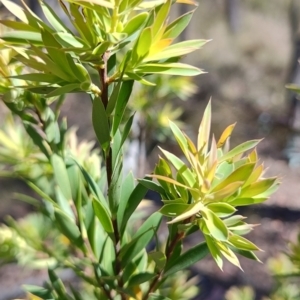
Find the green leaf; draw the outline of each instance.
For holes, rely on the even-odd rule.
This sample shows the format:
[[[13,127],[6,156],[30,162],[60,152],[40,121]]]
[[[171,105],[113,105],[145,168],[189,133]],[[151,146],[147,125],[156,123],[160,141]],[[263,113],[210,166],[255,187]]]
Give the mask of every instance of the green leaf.
[[[239,190],[239,189],[243,184],[245,182],[239,181],[238,182],[234,182],[230,183],[225,187],[210,194],[209,195],[208,202],[221,201],[226,201],[225,199],[232,195]]]
[[[159,185],[151,180],[144,179],[140,179],[137,181],[144,185],[147,189],[155,191],[162,195],[163,195],[165,194],[165,190]]]
[[[85,41],[78,37],[73,35],[73,34],[66,32],[56,32],[52,34],[56,40],[65,47],[72,47],[79,48],[79,49],[87,47],[87,45]],[[73,49],[74,51],[78,49]]]
[[[46,82],[56,84],[62,81],[61,78],[51,74],[35,73],[31,73],[29,74],[24,74],[13,76],[8,77],[11,78],[15,78],[23,80],[33,81],[40,82]]]
[[[295,84],[288,84],[285,86],[288,90],[289,89],[299,94],[300,94],[300,89],[299,85]]]
[[[125,125],[123,130],[121,142],[120,147],[122,147],[124,143],[127,139],[131,129],[133,123],[134,115],[134,114],[130,116]]]
[[[56,200],[61,210],[67,215],[74,221],[75,221],[74,213],[73,212],[71,208],[71,201],[66,198],[59,187],[60,186],[56,186],[55,188],[55,192]]]
[[[126,208],[125,208],[123,217],[122,224],[121,228],[124,230],[127,223],[129,219],[138,206],[145,196],[148,190],[145,186],[140,183],[139,182],[130,195],[126,204]]]
[[[232,249],[232,250],[237,253],[249,259],[251,259],[257,261],[261,263],[261,262],[257,256],[251,251],[244,250],[235,248],[234,246]]]
[[[174,57],[180,57],[187,54],[199,49],[205,44],[209,41],[206,40],[189,40],[172,45],[165,48],[161,51],[152,55],[151,54],[145,59],[144,60],[145,62],[149,61],[160,60],[168,59]]]
[[[201,123],[199,127],[198,134],[197,145],[197,149],[199,152],[202,148],[203,153],[206,155],[208,147],[210,133],[211,125],[211,102],[210,100],[205,109]]]
[[[23,285],[23,287],[25,290],[33,295],[34,295],[43,299],[53,299],[53,296],[51,290],[42,287],[31,285]]]
[[[122,265],[124,266],[134,258],[138,254],[144,249],[145,249],[148,244],[152,239],[158,229],[161,222],[162,216],[159,212],[155,212],[144,222],[138,230],[133,236],[131,241],[123,246],[120,251],[120,257]]]
[[[51,151],[45,141],[32,124],[24,122],[24,126],[26,131],[33,141],[36,146],[38,146],[42,153],[48,158],[50,158],[50,151]]]
[[[175,137],[181,149],[186,156],[187,156],[188,150],[189,152],[188,144],[187,140],[183,133],[180,129],[174,122],[170,121],[169,120],[169,124],[171,131],[172,129],[173,134]]]
[[[93,102],[92,119],[94,130],[96,134],[98,140],[103,150],[106,151],[106,149],[108,149],[110,142],[110,132],[108,120],[104,106],[101,99],[97,97],[96,96]]]
[[[204,236],[208,246],[210,252],[213,258],[220,269],[223,270],[223,261],[220,250],[216,244],[213,238],[212,238],[208,235],[205,234]]]
[[[108,1],[102,0],[79,0],[81,1],[75,0],[67,0],[68,2],[73,3],[80,2],[80,5],[84,6],[89,8],[91,6],[88,4],[92,4],[96,6],[94,7],[101,6],[108,8],[114,8],[112,3]]]
[[[113,117],[112,135],[116,135],[115,134],[120,125],[128,102],[132,91],[134,81],[130,80],[131,81],[125,81],[122,83],[116,105],[114,119]]]
[[[227,227],[225,225],[219,217],[209,209],[205,208],[201,210],[202,215],[208,229],[212,236],[213,237],[217,240],[222,241],[227,241],[229,234]]]
[[[162,214],[169,217],[176,217],[184,212],[188,209],[190,205],[189,204],[181,203],[176,203],[172,204],[167,204],[162,207],[159,211]]]
[[[142,27],[145,23],[149,15],[149,13],[148,12],[144,12],[135,16],[128,21],[124,27],[123,32],[128,34],[128,36],[130,36],[142,28]]]
[[[0,24],[6,25],[5,26],[13,29],[19,31],[36,32],[40,32],[37,29],[29,25],[24,23],[11,20],[0,20]]]
[[[235,215],[233,216],[232,216],[224,220],[223,221],[226,226],[229,227],[233,226],[245,219],[247,217],[245,217],[241,215]]]
[[[193,66],[187,65],[189,64],[177,63],[160,63],[162,64],[154,63],[147,63],[149,64],[144,64],[137,67],[136,71],[137,73],[148,74],[165,74],[169,75],[190,76],[195,76],[203,73],[203,71]]]
[[[152,300],[171,300],[171,299],[162,295],[154,294],[155,293],[150,293],[149,296],[149,298],[147,299]]]
[[[101,201],[104,206],[105,204],[107,209],[106,201],[99,187],[89,173],[75,160],[74,161],[78,166],[86,181],[90,190],[95,197],[100,201]]]
[[[114,110],[119,96],[120,90],[122,83],[123,76],[120,76],[118,83],[114,86],[113,90],[110,97],[109,98],[108,104],[106,108],[106,111],[108,115],[111,115],[113,111]]]
[[[185,180],[189,187],[193,187],[196,182],[196,181],[192,173],[185,163],[176,156],[169,152],[160,148],[160,149],[166,157],[173,165],[180,174]]]
[[[212,203],[207,205],[208,208],[219,217],[227,217],[231,215],[235,212],[236,212],[236,209],[232,206],[227,203]]]
[[[261,203],[267,200],[267,197],[255,198],[254,197],[250,198],[246,198],[237,197],[239,198],[235,198],[232,200],[228,200],[228,203],[231,203],[229,204],[235,207],[238,206],[246,206],[250,205],[257,204]]]
[[[60,188],[65,198],[69,201],[72,199],[72,194],[69,179],[68,174],[64,160],[59,156],[57,154],[53,154],[51,157],[51,163],[54,171],[54,175],[56,182]]]
[[[66,290],[64,285],[62,281],[55,273],[53,269],[48,268],[48,276],[51,282],[52,286],[59,297],[60,300],[69,300],[67,296],[66,295]]]
[[[267,178],[269,179],[264,179],[253,183],[248,186],[244,189],[242,189],[242,193],[238,196],[242,198],[249,198],[257,196],[260,197],[262,193],[266,192],[268,189],[272,187],[277,180],[277,178]]]
[[[225,154],[219,158],[219,163],[223,162],[224,161],[228,161],[237,156],[257,146],[258,144],[261,140],[252,140],[243,143],[239,145]]]
[[[160,31],[163,30],[163,26],[165,23],[169,14],[170,8],[172,4],[172,2],[171,0],[167,0],[159,9],[154,19],[153,25],[151,26],[153,34],[153,36],[154,40],[156,36],[159,36]],[[149,45],[151,45],[151,41],[149,41]]]
[[[51,92],[46,95],[47,98],[58,96],[66,94],[70,92],[77,91],[81,91],[80,84],[76,83],[71,83],[73,84],[67,84],[58,88],[55,89]]]
[[[152,40],[152,31],[150,27],[146,27],[148,28],[144,28],[139,37],[132,51],[132,65],[134,66],[138,64],[148,53],[150,49],[150,47]]]
[[[110,214],[109,212],[103,204],[95,198],[93,200],[93,206],[95,214],[99,220],[102,225],[104,229],[107,233],[113,233],[114,231],[112,223]]]
[[[248,240],[240,236],[236,235],[230,235],[229,239],[228,240],[233,246],[239,249],[248,251],[259,250],[260,250],[257,246]]]
[[[245,164],[235,170],[228,176],[214,187],[213,186],[212,193],[213,193],[222,189],[227,188],[228,188],[228,185],[233,183],[237,184],[237,182],[241,182],[244,183],[249,177],[253,171],[255,167],[255,163],[248,163],[246,164]]]
[[[155,274],[147,272],[143,273],[139,273],[134,275],[130,278],[128,283],[128,287],[133,286],[137,286],[145,282],[148,282],[152,280],[155,276]]]
[[[11,31],[5,32],[2,34],[1,34],[0,38],[7,42],[17,44],[28,44],[28,43],[40,46],[44,45],[43,44],[42,38],[40,33],[36,32],[26,31],[19,30],[21,31],[16,30],[15,31]]]
[[[204,242],[196,246],[195,246],[184,253],[175,260],[173,261],[171,265],[167,265],[165,270],[164,277],[167,277],[181,270],[187,269],[189,267],[193,265],[204,258],[209,252],[207,244]]]
[[[188,205],[188,209],[186,209],[183,213],[176,217],[171,221],[170,221],[166,224],[172,224],[189,218],[194,216],[198,213],[204,209],[204,206],[202,202],[195,202],[197,203],[190,204]]]
[[[80,232],[77,226],[72,219],[61,211],[57,209],[56,208],[54,213],[56,222],[56,223],[62,234],[63,234],[73,243],[80,248],[82,248],[83,244],[83,240]]]
[[[187,26],[189,23],[195,10],[193,10],[191,11],[186,13],[178,18],[168,25],[163,36],[164,39],[169,38],[170,38],[174,39],[178,37]]]
[[[117,221],[119,229],[120,230],[121,230],[121,226],[123,222],[123,218],[125,211],[129,198],[135,187],[135,180],[133,175],[131,171],[126,177],[123,182],[121,188],[121,192],[119,205],[117,213]]]
[[[61,20],[55,13],[49,5],[45,2],[40,2],[40,5],[46,18],[49,22],[52,27],[58,32],[66,32],[71,33],[71,32],[64,24]]]
[[[165,266],[166,262],[166,256],[163,252],[159,251],[152,251],[148,253],[148,257],[154,261],[158,270],[162,270]]]

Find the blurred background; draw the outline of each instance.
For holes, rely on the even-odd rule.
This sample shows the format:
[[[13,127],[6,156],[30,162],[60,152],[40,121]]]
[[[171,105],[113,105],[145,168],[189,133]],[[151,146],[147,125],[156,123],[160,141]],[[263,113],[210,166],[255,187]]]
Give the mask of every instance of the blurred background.
[[[232,146],[250,139],[264,138],[257,149],[262,159],[269,168],[267,173],[272,176],[279,175],[282,183],[277,193],[268,202],[250,209],[243,209],[243,213],[248,216],[248,222],[262,224],[247,237],[265,251],[257,254],[264,264],[254,263],[241,258],[244,273],[230,264],[226,265],[223,273],[219,270],[212,259],[207,258],[193,268],[192,273],[199,276],[201,294],[194,299],[213,300],[223,300],[227,291],[228,300],[228,290],[233,286],[250,286],[255,290],[257,299],[270,294],[276,283],[269,270],[270,259],[278,256],[280,252],[287,251],[288,241],[295,241],[300,227],[300,107],[296,95],[286,89],[288,83],[300,84],[300,73],[298,65],[300,54],[300,0],[200,0],[198,6],[188,30],[182,35],[180,39],[207,39],[212,40],[199,51],[182,59],[187,62],[203,69],[206,73],[190,80],[174,80],[170,85],[169,79],[158,81],[158,88],[150,91],[137,88],[138,99],[145,99],[139,102],[132,100],[132,108],[146,112],[138,114],[136,128],[132,138],[132,145],[128,152],[128,168],[133,168],[138,175],[151,171],[158,157],[157,143],[179,153],[167,130],[167,118],[173,119],[180,123],[188,134],[195,138],[205,105],[212,97],[213,131],[217,138],[225,127],[233,123],[237,122],[232,138]],[[63,108],[63,115],[67,116],[69,125],[78,127],[79,139],[94,140],[94,135],[90,121],[91,109],[89,99],[71,96],[67,99]],[[27,192],[27,188],[23,183],[8,179],[0,179],[0,219],[3,223],[7,214],[19,219],[30,211],[30,207],[13,199],[13,192]],[[15,288],[26,281],[35,280],[36,274],[23,269],[17,273],[14,264],[0,268],[0,300],[11,299]],[[177,11],[173,10],[173,17],[192,8],[180,5]],[[5,108],[0,105],[0,124],[5,122]],[[149,139],[142,145],[136,143],[138,137],[146,135]],[[131,162],[131,155],[138,152],[140,156],[139,163]],[[31,0],[31,5],[38,11],[37,0]],[[53,7],[57,6],[53,0]],[[146,130],[148,124],[151,129]],[[236,299],[247,299],[242,297]]]

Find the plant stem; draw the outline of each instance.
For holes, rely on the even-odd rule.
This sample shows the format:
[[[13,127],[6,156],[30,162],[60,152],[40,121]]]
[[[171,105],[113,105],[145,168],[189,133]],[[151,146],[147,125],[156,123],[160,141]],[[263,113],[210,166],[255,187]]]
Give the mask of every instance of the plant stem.
[[[108,88],[110,83],[107,74],[107,63],[109,57],[107,53],[104,53],[103,57],[103,65],[98,70],[102,89],[101,97],[101,101],[106,109],[108,104],[109,99],[108,92]],[[120,236],[118,228],[117,220],[113,217],[112,220],[114,231],[114,249],[116,258],[115,263],[115,274],[120,275],[121,271],[121,264],[120,260],[118,256],[119,255],[118,246],[120,240]],[[111,186],[113,169],[112,162],[112,150],[111,145],[108,150],[105,154],[105,161],[107,178],[108,192]],[[118,285],[121,289],[124,285],[121,275],[119,280],[118,278]],[[123,300],[127,299],[126,295],[120,292],[121,299]]]

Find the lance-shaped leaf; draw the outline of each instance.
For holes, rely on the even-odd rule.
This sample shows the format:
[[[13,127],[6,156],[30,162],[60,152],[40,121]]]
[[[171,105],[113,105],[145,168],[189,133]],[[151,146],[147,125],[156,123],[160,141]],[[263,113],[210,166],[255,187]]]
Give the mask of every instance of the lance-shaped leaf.
[[[275,184],[277,180],[277,178],[267,178],[269,179],[264,179],[260,181],[256,182],[253,183],[246,187],[247,188],[242,189],[241,194],[240,193],[239,197],[247,198],[250,198],[256,196],[261,197],[265,197],[260,195],[263,194],[265,192]]]
[[[240,182],[244,183],[249,177],[253,171],[255,164],[253,163],[250,163],[243,165],[235,170],[227,177],[216,186],[214,187],[213,188],[211,192],[213,193],[225,188],[229,186],[228,185],[233,183],[236,182]]]
[[[171,131],[172,129],[173,134],[175,137],[181,149],[186,156],[187,156],[188,150],[189,152],[188,142],[185,135],[183,133],[177,125],[173,122],[169,120],[169,124]]]
[[[71,33],[71,32],[65,25],[61,20],[55,13],[51,7],[45,2],[40,2],[41,7],[46,18],[49,22],[52,27],[58,32],[66,32]]]
[[[80,248],[83,246],[83,240],[80,232],[79,229],[73,220],[68,216],[58,209],[55,209],[54,216],[55,214],[55,219],[60,230],[70,241]]]
[[[134,82],[135,81],[129,80],[131,81],[125,81],[123,82],[119,92],[117,100],[116,99],[115,115],[113,119],[112,134],[112,135],[116,135],[115,134],[120,125],[123,118],[124,113],[131,94]]]
[[[146,56],[150,49],[150,46],[152,42],[152,32],[150,27],[146,27],[148,28],[144,28],[134,46],[132,52],[132,65],[134,66],[136,65]]]
[[[129,22],[125,24],[123,31],[125,33],[129,36],[130,36],[142,28],[143,24],[145,24],[146,21],[149,15],[149,13],[148,12],[144,12],[135,16],[128,21]]]
[[[257,246],[248,240],[243,237],[236,235],[230,235],[229,239],[228,240],[233,246],[239,249],[244,250],[251,251],[260,250]]]
[[[227,227],[219,217],[209,209],[205,207],[201,208],[201,213],[208,229],[213,238],[220,241],[227,241],[229,234]]]
[[[160,32],[161,31],[162,31],[168,15],[169,15],[170,8],[172,4],[172,2],[171,0],[167,0],[159,9],[154,19],[154,21],[151,27],[152,29],[153,37],[155,40],[156,36],[161,35]]]
[[[250,141],[244,142],[228,152],[224,155],[219,158],[219,162],[224,162],[222,161],[230,160],[235,157],[251,149],[256,147],[261,140],[252,140]]]
[[[243,185],[243,181],[236,181],[238,182],[233,182],[228,184],[228,185],[221,189],[216,191],[209,194],[207,198],[207,202],[223,201],[227,198],[234,194],[234,193],[238,191],[239,188]]]
[[[185,220],[194,216],[198,213],[204,209],[204,206],[202,202],[195,202],[197,203],[190,204],[188,208],[181,214],[173,219],[173,220],[168,222],[168,224],[172,224]]]
[[[77,3],[83,6],[85,6],[89,7],[88,4],[90,4],[90,3],[100,7],[102,6],[108,8],[113,8],[113,4],[109,1],[101,0],[67,0],[68,2],[73,3]]]
[[[183,213],[184,212],[189,208],[189,204],[179,203],[171,203],[163,206],[159,211],[162,214],[168,217],[175,217]]]
[[[93,206],[95,214],[106,232],[109,233],[113,233],[114,231],[112,223],[110,214],[106,207],[99,201],[95,198],[93,200]]]
[[[137,207],[143,199],[145,196],[148,190],[147,188],[140,183],[138,183],[138,184],[131,193],[129,197],[126,202],[126,206],[123,203],[122,207],[124,207],[125,206],[124,213],[121,226],[122,230],[124,230],[126,226],[129,219]]]
[[[232,132],[236,124],[236,123],[233,124],[228,126],[223,132],[217,143],[217,147],[220,148],[223,146],[226,141],[227,140],[228,140],[231,135]]]
[[[160,149],[164,154],[166,157],[173,165],[179,172],[189,186],[189,187],[193,187],[196,182],[195,178],[194,178],[193,174],[190,169],[186,166],[186,164],[177,157],[171,153],[167,151],[160,148]]]
[[[222,255],[230,262],[234,265],[241,269],[243,272],[243,269],[242,269],[239,261],[237,257],[234,253],[227,245],[223,243],[217,242],[217,246],[219,249]]]
[[[204,153],[206,155],[208,147],[210,133],[211,123],[211,101],[209,101],[208,105],[207,105],[198,131],[197,148],[199,152],[202,148],[202,153]]]
[[[57,154],[53,154],[51,157],[51,163],[54,171],[54,175],[56,182],[60,188],[65,198],[69,201],[72,199],[72,194],[68,175],[65,163],[63,159],[59,156]]]
[[[136,70],[138,73],[145,74],[165,74],[170,75],[189,76],[195,76],[204,73],[203,71],[195,67],[191,66],[187,64],[179,63],[163,63],[165,64],[147,63],[149,64],[144,64],[139,66]]]
[[[195,246],[184,253],[171,263],[166,266],[166,271],[165,269],[164,277],[167,277],[179,271],[187,268],[193,265],[204,258],[209,252],[208,245],[204,242],[196,246]]]
[[[19,31],[15,30],[17,31],[12,31],[4,32],[0,37],[2,39],[7,42],[17,44],[28,44],[28,42],[35,45],[42,46],[43,44],[42,38],[40,33],[36,32],[28,31]]]
[[[124,266],[128,263],[138,254],[144,249],[145,249],[148,244],[151,240],[157,231],[161,221],[162,215],[157,212],[156,212],[149,217],[134,235],[132,240],[127,244],[122,247],[120,251],[120,256],[122,263]]]
[[[194,10],[189,12],[188,12],[178,18],[171,23],[167,26],[164,33],[163,38],[170,38],[174,39],[178,37],[187,26],[189,23],[191,19],[194,12]]]
[[[189,41],[181,42],[164,48],[162,51],[157,51],[156,50],[154,54],[150,54],[152,53],[152,50],[145,60],[143,61],[147,62],[148,61],[159,60],[168,59],[172,57],[179,57],[185,55],[201,48],[204,44],[208,42],[207,40],[191,40]]]
[[[59,96],[72,92],[77,91],[81,91],[80,84],[76,83],[71,83],[73,84],[67,84],[63,86],[57,88],[52,91],[45,96],[48,98],[58,96]]]
[[[53,297],[51,290],[51,289],[40,287],[32,285],[23,285],[24,290],[42,299],[52,299]]]
[[[205,234],[204,236],[209,250],[213,258],[217,264],[220,269],[223,270],[223,261],[221,253],[215,241],[210,236]]]
[[[208,204],[207,207],[220,218],[227,217],[233,214],[236,210],[234,207],[227,203],[210,203],[212,204]]]
[[[93,105],[92,116],[93,126],[98,140],[103,150],[105,150],[109,147],[110,139],[110,132],[106,111],[101,99],[97,97],[94,98]]]

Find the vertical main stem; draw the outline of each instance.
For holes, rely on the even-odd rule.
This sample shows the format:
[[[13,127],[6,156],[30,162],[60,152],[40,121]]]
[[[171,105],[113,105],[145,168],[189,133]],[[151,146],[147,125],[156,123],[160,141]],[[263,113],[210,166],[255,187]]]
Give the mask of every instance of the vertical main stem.
[[[101,100],[106,110],[108,104],[109,98],[108,92],[109,82],[107,72],[107,65],[109,57],[107,53],[104,53],[102,58],[103,60],[103,64],[99,70],[99,74],[101,85]],[[115,261],[115,274],[120,275],[121,271],[121,263],[119,257],[118,245],[120,241],[120,234],[118,228],[117,220],[113,218],[112,220],[114,231],[114,249],[116,258]],[[108,189],[110,188],[112,181],[113,166],[112,163],[112,150],[111,145],[108,150],[105,154],[105,159],[107,179]],[[117,283],[121,289],[123,286],[123,282],[121,276]],[[126,300],[127,298],[125,294],[120,293],[122,300]]]

